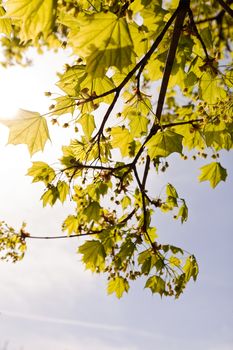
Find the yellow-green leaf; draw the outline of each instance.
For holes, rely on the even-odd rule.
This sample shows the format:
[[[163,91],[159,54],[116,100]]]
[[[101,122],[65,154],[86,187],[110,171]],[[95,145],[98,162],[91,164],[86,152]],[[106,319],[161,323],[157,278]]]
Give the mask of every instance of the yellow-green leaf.
[[[83,213],[87,216],[87,220],[89,221],[93,220],[98,221],[100,217],[100,213],[101,207],[98,202],[94,201],[92,201],[88,206],[88,207],[84,209]]]
[[[27,110],[20,109],[15,118],[16,119],[6,119],[8,120],[1,119],[0,122],[8,127],[10,131],[8,140],[8,144],[26,144],[28,148],[30,156],[39,151],[43,151],[46,141],[50,139],[46,119],[36,112],[27,111]]]
[[[227,177],[227,173],[226,169],[222,167],[220,163],[216,162],[213,162],[200,168],[201,172],[199,179],[200,182],[205,181],[209,181],[212,188],[215,188],[220,181],[225,181],[226,177]]]
[[[77,217],[73,215],[69,215],[65,220],[63,223],[62,230],[64,231],[68,231],[68,235],[70,235],[75,232],[76,233],[77,231],[79,222]]]
[[[26,40],[35,39],[39,33],[43,33],[45,38],[49,35],[52,30],[55,15],[55,11],[54,0],[8,0],[6,3],[6,16],[14,19],[20,20],[22,24],[21,26],[22,40]]]
[[[128,120],[129,118],[130,122],[129,124],[132,137],[141,137],[141,136],[146,134],[149,121],[145,116],[138,114],[140,113],[136,113],[133,115],[132,113],[129,117],[128,115]]]
[[[182,153],[182,140],[183,136],[172,131],[167,129],[167,130],[159,132],[150,139],[147,143],[148,153],[152,160],[153,159],[160,156],[162,157],[166,157],[172,153],[176,152],[178,153]]]
[[[194,256],[189,256],[191,257],[188,257],[184,266],[183,269],[185,273],[185,278],[187,282],[189,281],[191,277],[192,277],[194,281],[196,280],[199,270],[197,262]]]
[[[174,266],[180,266],[182,262],[182,260],[174,256],[171,256],[169,259],[169,263]]]
[[[63,203],[64,203],[69,192],[69,186],[65,181],[61,181],[59,180],[57,184],[57,188],[59,196],[60,201]]]
[[[115,278],[110,280],[108,283],[107,291],[109,295],[110,294],[115,293],[117,297],[117,298],[121,298],[124,292],[128,292],[129,288],[129,286],[128,282],[124,278],[119,276],[120,277],[115,277]]]
[[[161,277],[157,276],[153,275],[155,276],[151,276],[147,281],[145,285],[145,288],[150,288],[152,293],[158,293],[162,296],[165,291],[165,282]]]
[[[133,140],[132,136],[128,129],[127,128],[119,127],[115,127],[111,129],[112,140],[112,144],[113,148],[119,148],[123,157],[128,156],[129,154],[129,148],[130,144]]]
[[[213,74],[209,72],[205,72],[200,79],[199,88],[200,97],[205,101],[210,104],[214,104],[221,100],[226,98],[226,91],[219,85],[220,81],[218,76],[213,76]]]
[[[58,198],[59,198],[59,194],[57,189],[56,187],[52,185],[48,189],[41,197],[41,199],[43,203],[43,207],[45,207],[48,203],[51,206],[53,206]]]
[[[55,177],[55,173],[53,169],[47,163],[39,161],[31,163],[33,164],[31,168],[29,168],[27,174],[28,176],[32,176],[33,178],[32,182],[36,182],[43,181],[47,186]]]
[[[184,200],[183,201],[182,199],[183,203],[179,209],[179,211],[176,217],[178,220],[179,216],[181,219],[181,223],[183,223],[187,221],[188,219],[188,208]]]
[[[81,124],[85,137],[89,140],[90,139],[93,132],[96,126],[95,123],[94,116],[90,114],[85,114],[81,116],[82,117],[78,119],[78,123]]]
[[[8,36],[9,37],[12,31],[12,29],[11,20],[7,18],[2,18],[5,14],[5,10],[4,10],[1,5],[0,8],[0,33],[2,33]]]
[[[100,269],[100,270],[104,267],[105,257],[106,255],[105,250],[103,245],[100,241],[96,240],[89,240],[79,247],[78,252],[82,254],[84,254],[83,255],[82,259],[85,264],[87,269],[92,269],[90,270],[95,271],[96,269]]]
[[[87,71],[95,76],[103,76],[106,69],[111,66],[115,66],[121,70],[125,67],[129,66],[132,62],[133,46],[127,22],[126,22],[125,18],[118,17],[114,14],[110,12],[105,13],[101,12],[93,15],[89,15],[79,16],[77,20],[77,26],[71,27],[71,41],[73,42],[75,49],[78,54],[87,58]],[[80,29],[76,30],[78,26]]]

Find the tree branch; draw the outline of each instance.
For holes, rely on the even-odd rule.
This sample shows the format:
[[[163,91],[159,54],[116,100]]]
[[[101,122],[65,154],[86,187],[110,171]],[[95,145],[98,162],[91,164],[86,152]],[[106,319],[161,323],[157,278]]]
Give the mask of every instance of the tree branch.
[[[217,0],[217,1],[224,10],[233,18],[233,11],[229,5],[222,0]]]
[[[172,37],[171,42],[168,53],[164,71],[158,100],[157,104],[156,115],[157,119],[160,121],[163,108],[169,80],[171,73],[179,40],[182,30],[185,17],[190,7],[190,0],[180,0],[180,2],[178,8],[178,12],[177,14],[175,23]]]
[[[205,53],[207,61],[209,61],[209,59],[210,59],[208,54],[207,49],[203,40],[200,34],[199,33],[198,29],[196,25],[193,17],[193,13],[191,9],[189,8],[188,12],[191,24],[192,27],[196,36],[200,42]]]

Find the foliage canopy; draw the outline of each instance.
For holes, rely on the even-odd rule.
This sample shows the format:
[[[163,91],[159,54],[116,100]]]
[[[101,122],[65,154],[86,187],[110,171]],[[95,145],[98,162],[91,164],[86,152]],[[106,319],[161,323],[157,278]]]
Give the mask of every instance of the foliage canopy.
[[[57,84],[62,94],[54,99],[49,112],[42,116],[38,113],[21,110],[14,121],[1,121],[10,128],[9,143],[26,143],[31,156],[42,149],[49,138],[48,123],[74,128],[77,137],[70,140],[69,146],[64,146],[60,166],[55,168],[44,162],[34,161],[27,174],[36,182],[43,182],[45,186],[41,199],[44,206],[72,199],[76,209],[63,221],[62,230],[70,237],[89,237],[78,249],[86,268],[98,273],[106,273],[108,277],[108,293],[115,293],[118,298],[129,290],[129,282],[142,276],[146,278],[145,287],[160,295],[179,297],[189,280],[197,278],[198,266],[194,256],[173,245],[159,243],[152,219],[155,211],[174,212],[174,217],[184,223],[188,218],[188,210],[185,200],[179,196],[174,186],[168,182],[165,196],[151,194],[148,189],[148,177],[150,173],[163,173],[169,165],[169,156],[176,152],[184,158],[184,150],[189,151],[194,159],[198,156],[205,158],[207,153],[214,159],[201,168],[199,181],[208,181],[213,188],[221,181],[225,181],[227,173],[218,160],[220,150],[231,150],[233,143],[233,100],[232,96],[233,70],[232,62],[233,12],[231,0],[210,0],[206,1],[172,0],[10,0],[2,2],[0,9],[1,44],[5,59],[4,66],[18,63],[24,65],[29,64],[26,51],[31,47],[36,47],[40,53],[48,49],[55,50],[67,48],[73,57],[73,63],[65,66]],[[0,228],[0,250],[2,259],[20,260],[25,252],[27,239],[35,237],[27,232],[24,223],[19,232],[2,222]]]

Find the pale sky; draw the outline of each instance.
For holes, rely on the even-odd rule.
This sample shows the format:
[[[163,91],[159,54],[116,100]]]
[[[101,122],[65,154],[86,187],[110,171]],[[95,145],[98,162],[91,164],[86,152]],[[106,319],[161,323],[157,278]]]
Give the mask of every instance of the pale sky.
[[[161,298],[143,289],[143,281],[134,283],[128,293],[120,301],[113,296],[107,296],[105,278],[85,271],[76,252],[77,240],[41,241],[29,241],[28,250],[23,261],[16,264],[0,262],[0,350],[139,350],[143,349],[174,350],[233,350],[233,282],[232,277],[233,255],[233,195],[233,154],[225,152],[222,159],[222,165],[228,169],[228,177],[226,183],[221,183],[215,190],[211,189],[208,183],[197,183],[198,170],[205,162],[181,161],[178,156],[173,157],[171,165],[166,175],[151,177],[151,186],[159,191],[168,182],[174,184],[180,196],[186,198],[190,212],[190,220],[183,225],[174,221],[170,215],[155,215],[154,222],[158,229],[160,242],[177,244],[196,255],[200,266],[200,274],[196,283],[191,282],[179,300]],[[24,177],[31,162],[25,146],[5,146],[7,138],[7,129],[0,125],[0,218],[17,227],[25,220],[28,224],[28,230],[34,235],[61,234],[60,227],[63,220],[70,211],[69,204],[43,209],[39,199],[43,190],[43,184],[31,184],[31,178]],[[13,67],[7,70],[0,69],[0,118],[13,116],[18,107],[42,113],[47,111],[51,101],[43,95],[44,91],[53,90],[57,79],[55,73],[61,67],[64,57],[49,55],[37,57],[33,67],[25,69]],[[48,159],[53,162],[59,154],[61,140],[69,142],[69,130],[62,130],[63,135],[56,127],[52,134],[53,144],[46,146],[45,154],[38,153],[32,160]]]

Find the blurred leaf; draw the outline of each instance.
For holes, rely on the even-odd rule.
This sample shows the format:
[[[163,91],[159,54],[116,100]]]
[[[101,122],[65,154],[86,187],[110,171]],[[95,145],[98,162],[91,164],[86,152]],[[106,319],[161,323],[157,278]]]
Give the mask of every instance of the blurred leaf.
[[[26,144],[28,148],[29,152],[31,156],[35,153],[39,151],[43,151],[45,144],[50,138],[46,120],[38,113],[20,109],[15,118],[16,119],[9,119],[7,120],[1,119],[0,122],[8,127],[10,131],[9,135],[8,144]]]

